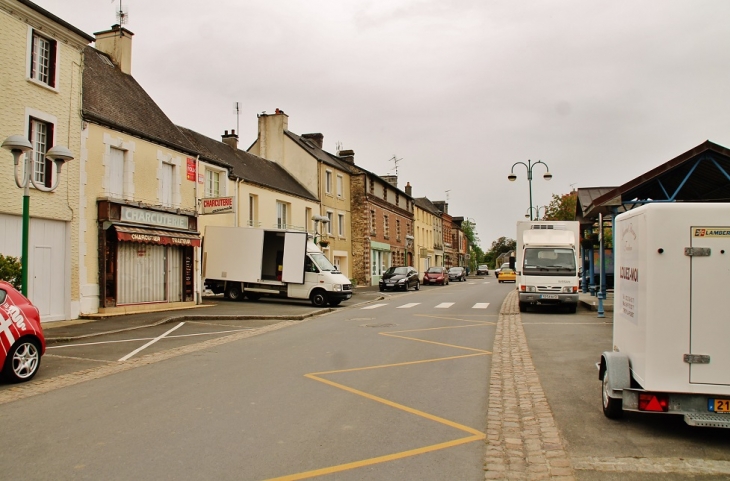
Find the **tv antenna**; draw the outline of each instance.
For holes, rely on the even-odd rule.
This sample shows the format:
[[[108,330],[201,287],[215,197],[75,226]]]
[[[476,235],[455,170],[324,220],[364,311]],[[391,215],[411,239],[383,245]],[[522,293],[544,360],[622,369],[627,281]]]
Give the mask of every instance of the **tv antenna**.
[[[128,23],[128,9],[122,7],[122,0],[119,0],[119,9],[116,14],[118,25],[122,26]]]
[[[397,158],[395,153],[391,159],[389,159],[389,162],[393,162],[394,164],[395,175],[397,176],[398,174],[398,163],[404,159],[400,158]]]
[[[336,155],[338,155],[339,156],[342,149],[342,143],[339,141],[337,141],[336,144]]]
[[[445,191],[446,195],[446,200],[448,203],[450,196],[450,192],[451,190],[450,189]]]
[[[239,134],[240,136],[240,103],[238,102],[234,102],[234,112],[236,115],[237,120],[236,121],[236,130]]]

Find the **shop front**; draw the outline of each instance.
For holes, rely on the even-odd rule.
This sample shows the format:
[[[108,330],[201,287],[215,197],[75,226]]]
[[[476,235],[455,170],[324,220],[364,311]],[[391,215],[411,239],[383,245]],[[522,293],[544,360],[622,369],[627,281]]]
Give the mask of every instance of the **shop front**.
[[[195,258],[194,249],[200,246],[200,236],[196,229],[197,220],[194,214],[187,215],[125,205],[102,200],[99,205],[99,217],[100,313],[128,312],[185,306],[195,302],[194,262]]]

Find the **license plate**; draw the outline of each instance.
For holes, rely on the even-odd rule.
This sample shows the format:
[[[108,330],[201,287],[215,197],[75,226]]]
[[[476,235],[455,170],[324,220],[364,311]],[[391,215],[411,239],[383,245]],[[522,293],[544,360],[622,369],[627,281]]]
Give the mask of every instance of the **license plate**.
[[[559,296],[556,294],[543,294],[539,297],[542,299],[559,299]]]
[[[721,413],[730,413],[730,399],[709,399],[708,406],[708,410],[712,412]]]

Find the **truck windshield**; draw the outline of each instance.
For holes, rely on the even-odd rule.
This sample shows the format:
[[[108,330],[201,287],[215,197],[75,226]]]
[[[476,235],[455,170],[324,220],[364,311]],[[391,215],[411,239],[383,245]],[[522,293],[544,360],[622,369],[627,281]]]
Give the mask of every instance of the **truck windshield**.
[[[524,255],[523,275],[530,275],[561,276],[573,276],[577,275],[576,269],[575,254],[573,249],[565,248],[526,248]]]
[[[311,253],[310,256],[316,265],[319,267],[320,271],[335,271],[337,270],[327,258],[323,254],[317,253]]]

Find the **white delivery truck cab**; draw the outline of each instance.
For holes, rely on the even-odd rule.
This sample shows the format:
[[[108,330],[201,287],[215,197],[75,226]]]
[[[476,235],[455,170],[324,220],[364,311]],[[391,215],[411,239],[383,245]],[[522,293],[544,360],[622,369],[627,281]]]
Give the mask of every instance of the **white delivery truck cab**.
[[[613,350],[602,354],[598,367],[602,386],[603,413],[610,418],[619,418],[623,411],[681,414],[689,425],[730,428],[730,316],[724,302],[730,283],[730,203],[655,203],[638,207],[615,218],[615,264],[618,275],[615,285],[613,339]]]
[[[258,300],[262,295],[298,299],[309,299],[314,306],[336,305],[352,297],[352,286],[350,280],[335,268],[317,246],[309,239],[307,232],[237,227],[206,226],[203,242],[203,271],[204,285],[215,293],[224,293],[230,300],[239,300],[245,297],[251,300]]]
[[[518,221],[517,226],[516,253],[515,269],[517,273],[517,282],[519,293],[519,307],[521,312],[525,312],[530,305],[565,305],[571,313],[575,313],[578,305],[579,268],[579,223],[575,221]]]

